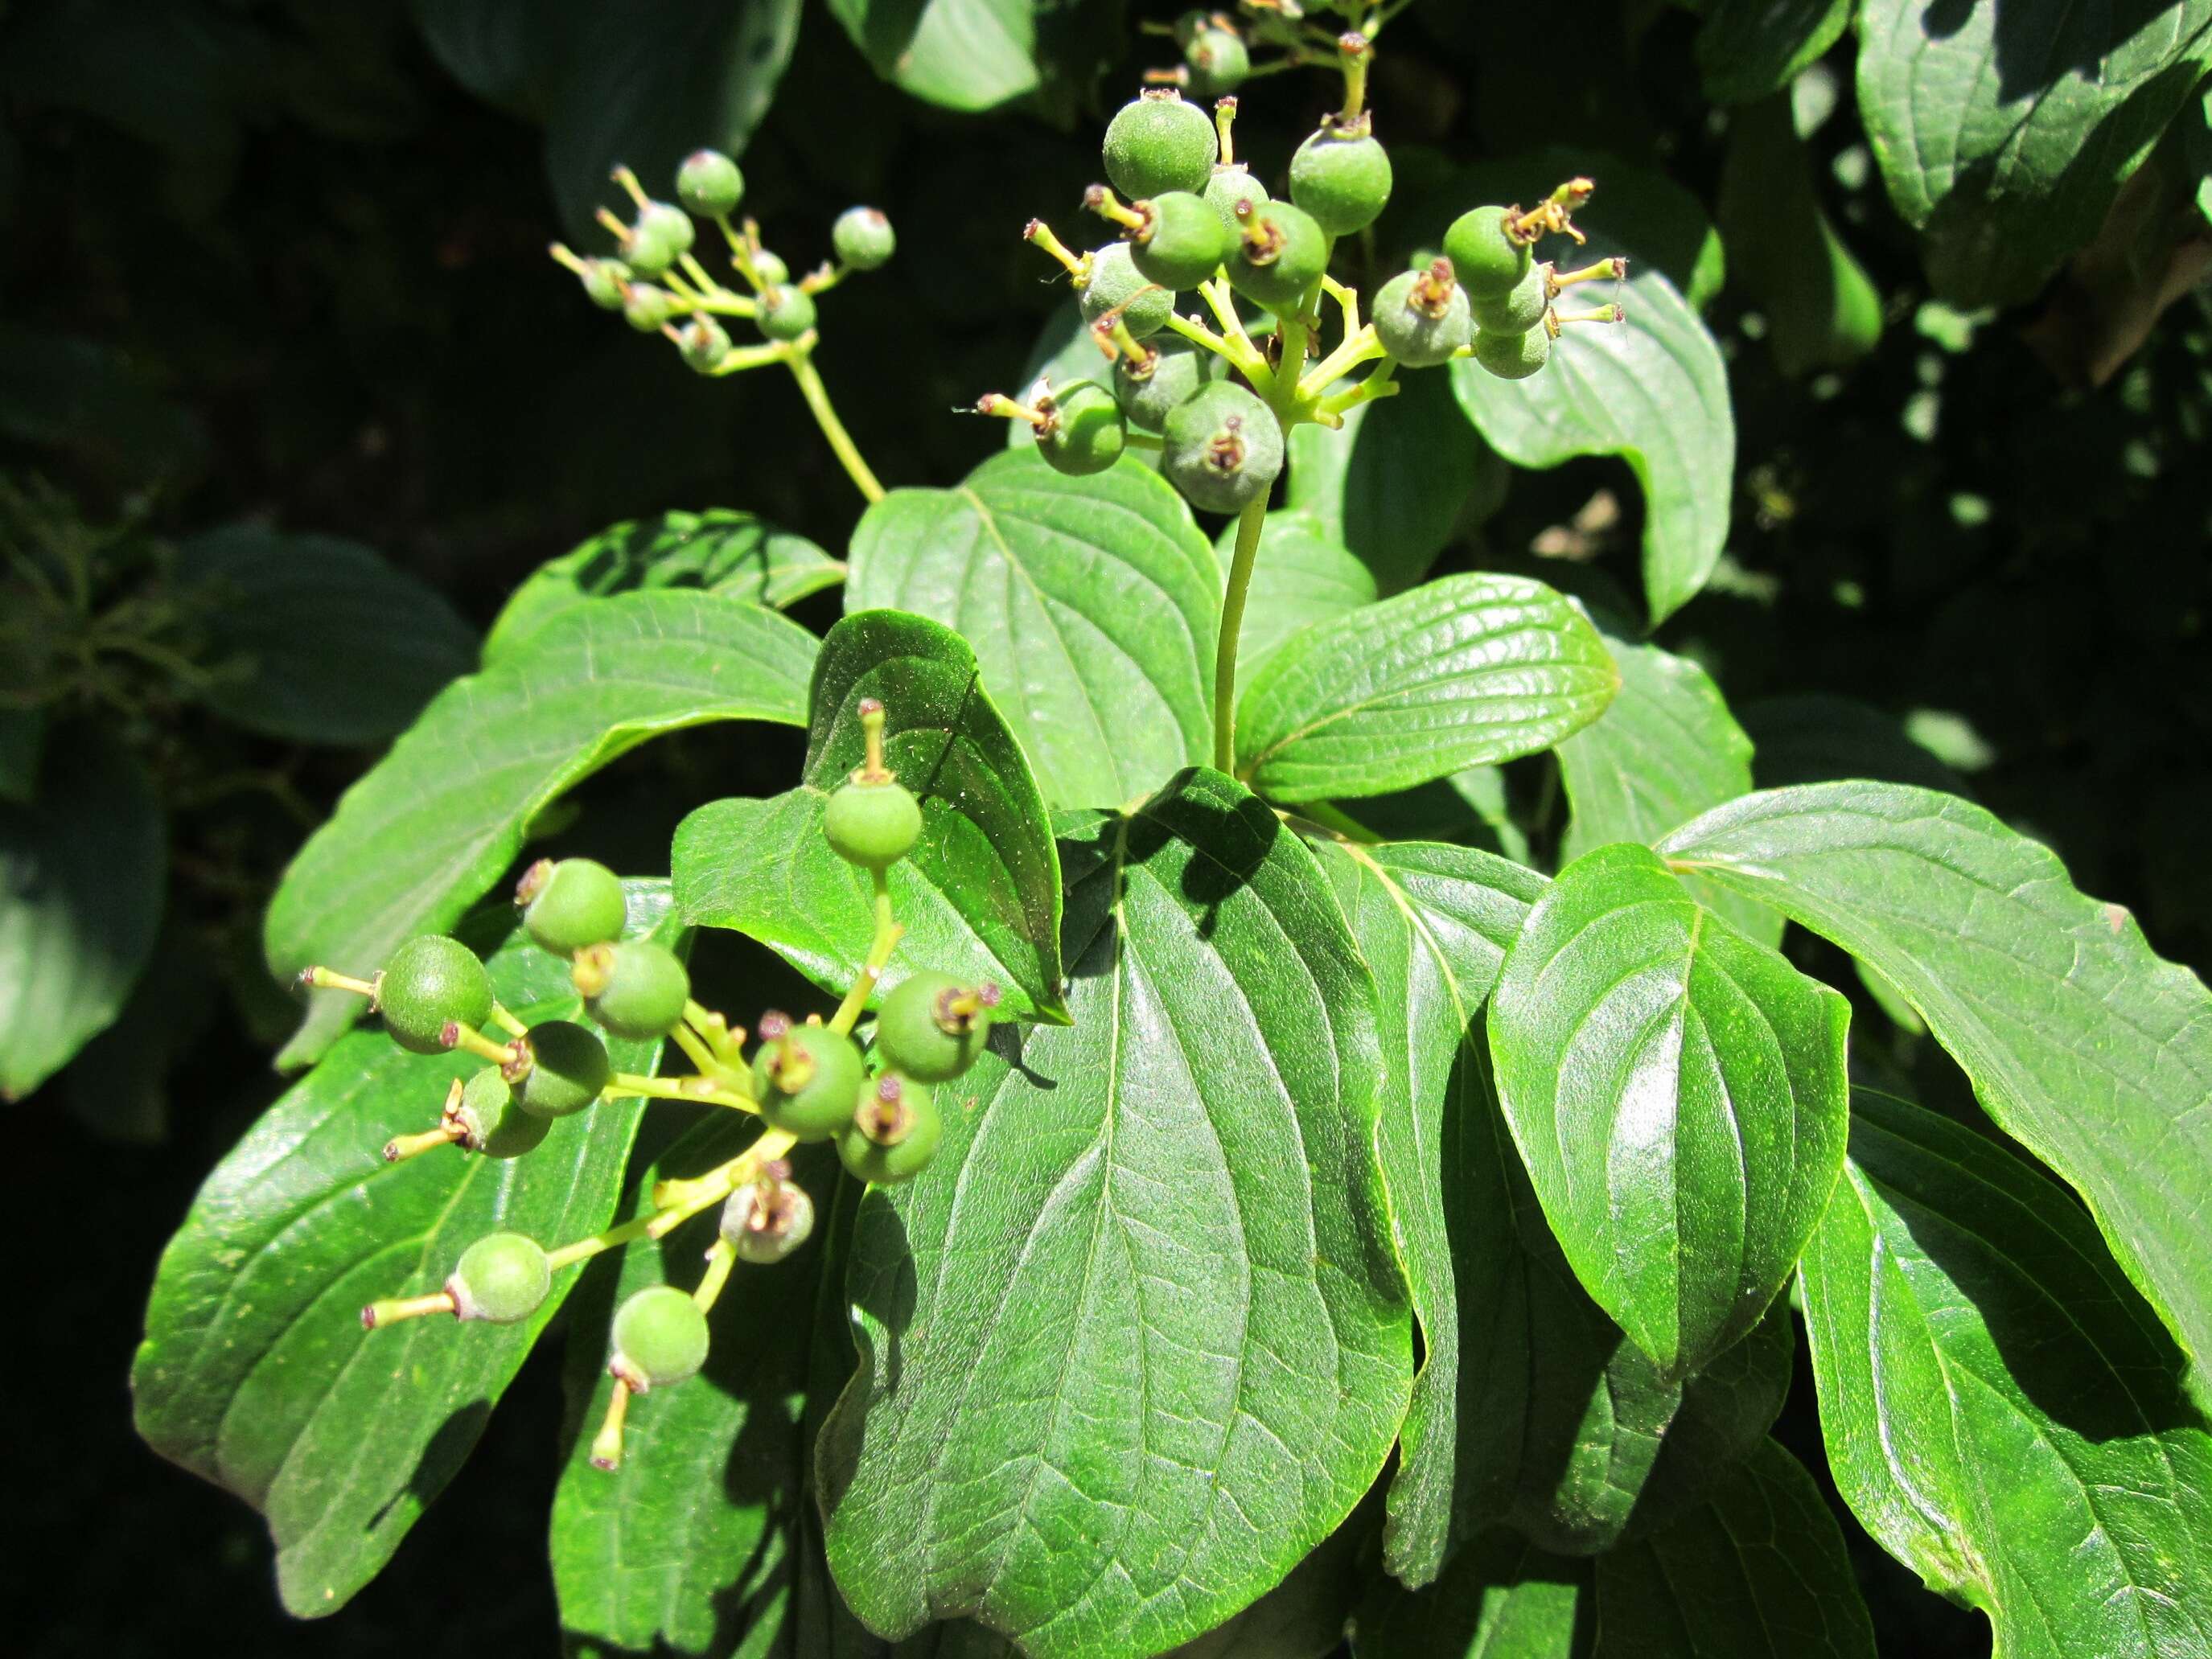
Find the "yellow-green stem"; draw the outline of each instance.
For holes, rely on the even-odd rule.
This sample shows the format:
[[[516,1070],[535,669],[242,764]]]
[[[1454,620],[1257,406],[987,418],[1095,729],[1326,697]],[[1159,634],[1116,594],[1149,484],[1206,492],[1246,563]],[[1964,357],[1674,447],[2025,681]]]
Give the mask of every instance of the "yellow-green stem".
[[[833,408],[825,388],[807,353],[793,351],[787,357],[788,367],[826,440],[860,493],[872,504],[884,498],[886,491],[866,463]]]
[[[859,976],[829,1022],[829,1028],[842,1035],[850,1033],[904,931],[894,916],[886,873],[880,870],[874,872],[876,932],[870,952]]]
[[[1217,648],[1214,724],[1214,763],[1218,770],[1233,775],[1235,768],[1235,708],[1237,658],[1243,617],[1267,509],[1264,495],[1246,506],[1239,518],[1232,562],[1224,602]]]

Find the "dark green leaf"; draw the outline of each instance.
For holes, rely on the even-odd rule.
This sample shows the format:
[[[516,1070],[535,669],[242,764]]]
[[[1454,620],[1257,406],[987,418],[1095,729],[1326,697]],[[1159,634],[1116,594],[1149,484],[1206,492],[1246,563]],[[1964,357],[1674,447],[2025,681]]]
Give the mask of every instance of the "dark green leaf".
[[[542,13],[539,0],[411,0],[411,9],[432,54],[447,72],[475,95],[504,106],[536,112],[534,95],[546,68],[542,56],[555,46],[554,31],[535,25]]]
[[[215,668],[206,700],[224,719],[258,733],[307,743],[368,746],[386,743],[410,722],[442,686],[474,667],[478,647],[474,632],[442,595],[358,544],[322,536],[281,534],[251,525],[239,525],[192,537],[177,549],[177,574],[200,611]]]
[[[1020,749],[979,685],[974,656],[957,635],[927,620],[888,611],[850,615],[829,633],[815,669],[811,745],[802,787],[771,801],[725,800],[697,809],[678,827],[672,859],[678,902],[688,921],[735,929],[767,943],[825,987],[841,994],[860,975],[875,936],[871,878],[831,850],[821,830],[827,799],[864,758],[858,702],[871,696],[884,703],[887,759],[923,804],[925,830],[914,853],[889,872],[895,912],[907,933],[882,985],[889,989],[916,965],[989,977],[1001,984],[1008,1012],[1064,1018],[1060,949],[1060,878],[1050,824]]]
[[[1808,694],[1765,698],[1745,706],[1741,717],[1754,744],[1753,775],[1759,787],[1772,789],[1795,784],[1863,780],[1905,784],[1958,795],[1970,794],[1966,781],[1909,734],[1903,724],[1870,705],[1842,696]]]
[[[1451,1559],[1440,1582],[1416,1593],[1382,1578],[1375,1581],[1356,1618],[1352,1648],[1358,1659],[1590,1659],[1595,1608],[1589,1565],[1584,1561],[1548,1555],[1512,1532],[1494,1528],[1473,1539]]]
[[[1777,364],[1788,376],[1849,366],[1873,351],[1881,331],[1881,296],[1821,209],[1814,189],[1812,154],[1796,134],[1787,95],[1778,94],[1738,110],[1731,121],[1718,208],[1735,272],[1764,311]],[[1850,9],[1845,0],[1837,7],[1839,20]]]
[[[809,1302],[820,1274],[837,1175],[836,1160],[817,1146],[798,1158],[794,1173],[822,1207],[817,1237],[782,1264],[738,1267],[713,1310],[714,1341],[704,1372],[684,1387],[649,1391],[629,1406],[621,1468],[611,1473],[590,1465],[590,1445],[612,1388],[605,1366],[612,1312],[629,1293],[653,1283],[694,1284],[718,1217],[712,1210],[661,1241],[635,1243],[581,1284],[569,1308],[568,1362],[573,1438],[554,1499],[549,1546],[564,1632],[572,1650],[593,1654],[656,1652],[726,1659],[764,1659],[790,1652],[790,1604],[805,1496],[807,1443],[799,1419],[811,1354],[791,1315]],[[656,1180],[696,1176],[743,1151],[750,1131],[727,1112],[688,1133],[634,1182],[629,1213],[642,1214]]]
[[[1865,0],[1858,19],[1857,100],[1893,204],[1927,239],[1926,262],[1938,293],[1963,307],[2028,299],[2062,259],[2095,234],[2120,185],[2145,157],[2212,61],[2212,3],[2191,0],[2154,8],[2002,4],[1991,0],[1934,5],[1929,0]]]
[[[2081,895],[2055,856],[1975,805],[1898,784],[1840,783],[1766,792],[1718,809],[1668,838],[1662,849],[1675,866],[1761,900],[1869,963],[1894,986],[1967,1073],[1990,1115],[2082,1193],[2121,1264],[2194,1355],[2212,1355],[2212,1276],[2204,1272],[2203,1216],[2212,1194],[2212,1120],[2203,1109],[2212,1084],[2212,998],[2194,974],[2155,957],[2127,911]]]
[[[412,934],[451,926],[514,860],[530,818],[568,788],[638,744],[668,731],[715,720],[756,719],[801,724],[817,641],[801,628],[747,602],[693,592],[620,595],[558,617],[494,666],[448,687],[377,766],[344,796],[335,816],[307,842],[286,873],[269,913],[264,939],[271,969],[283,979],[314,963],[366,975]],[[317,994],[301,1030],[279,1057],[279,1065],[300,1065],[316,1058],[359,1012],[358,1000],[337,992]]]
[[[1653,852],[1624,843],[1589,854],[1567,867],[1535,908],[1506,959],[1488,1032],[1502,1102],[1537,1194],[1567,1259],[1590,1294],[1667,1374],[1694,1371],[1747,1333],[1784,1285],[1834,1184],[1843,1155],[1847,1105],[1844,1057],[1850,1005],[1702,908]]]
[[[1782,89],[1836,43],[1850,22],[1853,0],[1718,0],[1707,15],[1696,40],[1695,51],[1707,97],[1717,103],[1745,103]],[[1728,240],[1732,261],[1740,252],[1732,234]]]
[[[1450,368],[1460,402],[1489,444],[1516,465],[1546,469],[1582,455],[1620,455],[1631,465],[1645,495],[1643,571],[1649,614],[1656,625],[1697,593],[1711,576],[1727,538],[1736,441],[1725,370],[1717,346],[1651,246],[1662,227],[1626,219],[1602,188],[1608,172],[1587,156],[1602,191],[1577,221],[1589,237],[1586,246],[1559,252],[1563,264],[1579,264],[1620,253],[1630,258],[1630,276],[1620,294],[1628,320],[1620,325],[1576,325],[1562,335],[1545,370],[1524,381],[1502,381],[1468,358]],[[1558,181],[1550,169],[1525,164],[1479,171],[1476,179],[1493,187],[1510,178],[1519,199],[1537,200]],[[1570,292],[1607,301],[1613,285],[1599,283]],[[1466,199],[1516,199],[1477,194]]]
[[[2176,1659],[2212,1653],[2212,1436],[2185,1394],[2183,1356],[2103,1249],[2088,1220],[2048,1178],[1984,1136],[1892,1098],[1863,1091],[1856,1097],[1849,1165],[1802,1264],[1805,1310],[1829,1464],[1843,1497],[1876,1539],[1937,1589],[1989,1613],[1997,1652],[2018,1659],[2094,1654],[2113,1659]]]
[[[591,225],[593,207],[605,204],[628,214],[631,204],[608,178],[617,162],[635,168],[651,193],[664,199],[672,195],[674,171],[684,155],[703,145],[740,155],[769,107],[798,35],[800,0],[629,0],[613,7],[591,0],[559,0],[535,26],[547,31],[546,166],[563,219],[574,234],[599,245],[605,237]]]
[[[174,907],[166,906],[163,923],[146,966],[118,1019],[86,1045],[61,1079],[71,1115],[104,1140],[143,1146],[158,1145],[169,1138],[169,1076],[191,1058],[216,1012],[220,981],[211,974],[206,936],[181,919]]]
[[[370,1030],[347,1035],[316,1069],[290,1088],[210,1177],[161,1262],[132,1376],[138,1430],[157,1451],[241,1497],[265,1515],[277,1547],[278,1586],[287,1607],[302,1617],[333,1613],[374,1575],[473,1446],[490,1412],[574,1279],[561,1274],[545,1306],[526,1324],[503,1328],[423,1318],[372,1334],[361,1328],[360,1309],[376,1297],[434,1291],[468,1243],[492,1230],[520,1231],[550,1245],[592,1234],[610,1219],[638,1113],[634,1103],[609,1101],[557,1124],[532,1153],[507,1163],[441,1152],[390,1165],[380,1155],[386,1139],[434,1123],[449,1081],[482,1066],[464,1056],[416,1056]],[[489,963],[500,998],[525,1019],[572,1016],[579,1006],[563,964],[512,933]],[[631,932],[677,940],[665,883],[631,884]],[[619,1068],[650,1072],[655,1047],[611,1042]]]
[[[1392,988],[1380,1006],[1384,1063],[1377,1148],[1391,1196],[1394,1240],[1422,1332],[1425,1357],[1401,1433],[1400,1465],[1390,1487],[1383,1558],[1390,1572],[1416,1585],[1434,1578],[1447,1550],[1460,1458],[1460,1297],[1455,1262],[1466,1255],[1466,1234],[1484,1225],[1457,1212],[1468,1184],[1459,1164],[1463,1136],[1486,1135],[1494,1111],[1473,1024],[1492,989],[1505,951],[1547,884],[1537,873],[1491,855],[1459,848],[1407,843],[1368,847],[1329,840],[1316,848],[1357,944],[1381,984]]]
[[[1128,465],[1083,479],[1060,475],[1032,453],[1009,453],[984,462],[958,489],[898,489],[869,509],[854,534],[848,609],[907,609],[955,628],[975,649],[988,690],[1024,744],[1048,804],[1057,808],[1119,805],[1139,797],[1210,750],[1212,664],[1223,580],[1211,549],[1179,495],[1158,475]]]
[[[0,802],[0,1098],[26,1096],[64,1064],[121,1012],[154,945],[162,910],[166,862],[164,814],[150,781],[135,757],[91,729],[64,727],[54,734],[35,799],[27,805]]]
[[[1599,1659],[1875,1659],[1873,1632],[1846,1555],[1842,1534],[1810,1476],[1789,1452],[1770,1439],[1724,1477],[1703,1503],[1648,1540],[1613,1550],[1596,1563]]]
[[[1264,806],[1218,774],[1197,772],[1127,818],[1100,817],[1085,842],[1066,843],[1072,1027],[1029,1030],[939,1096],[947,1104],[945,1150],[920,1181],[866,1200],[849,1281],[865,1355],[818,1449],[831,1564],[853,1607],[878,1630],[903,1636],[933,1618],[973,1615],[1040,1656],[1157,1650],[1206,1632],[1275,1583],[1344,1519],[1381,1469],[1407,1400],[1412,1343],[1374,1148],[1375,990],[1311,855]]]
[[[779,529],[747,513],[713,508],[702,513],[669,512],[653,519],[618,523],[541,567],[525,580],[506,603],[483,644],[485,661],[495,661],[551,616],[583,599],[643,588],[699,588],[782,609],[842,580],[844,567],[807,538]]]
[[[1478,574],[1444,577],[1391,600],[1308,628],[1263,665],[1239,698],[1237,736],[1239,775],[1285,802],[1382,793],[1408,787],[1468,767],[1541,750],[1596,719],[1617,690],[1620,677],[1593,626],[1557,592],[1523,577]]]

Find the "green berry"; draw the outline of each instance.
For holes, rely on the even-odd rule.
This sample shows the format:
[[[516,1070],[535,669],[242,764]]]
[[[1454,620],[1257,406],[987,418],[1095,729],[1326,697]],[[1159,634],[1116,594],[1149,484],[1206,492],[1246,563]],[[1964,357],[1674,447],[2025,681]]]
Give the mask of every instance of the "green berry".
[[[908,977],[884,998],[878,1018],[875,1043],[891,1070],[927,1084],[948,1080],[966,1073],[987,1045],[1000,993],[996,984],[967,985],[941,972],[922,971]]]
[[[1116,310],[1133,337],[1143,339],[1164,328],[1173,309],[1173,292],[1146,278],[1136,267],[1128,245],[1115,241],[1091,252],[1087,275],[1079,294],[1085,323],[1095,325],[1109,313]]]
[[[1231,283],[1239,294],[1272,310],[1288,311],[1297,307],[1326,270],[1332,244],[1312,216],[1293,204],[1273,201],[1252,212],[1226,263]]]
[[[498,1066],[487,1066],[470,1079],[453,1116],[463,1132],[462,1146],[491,1158],[503,1160],[523,1155],[541,1143],[550,1129],[550,1120],[523,1110]]]
[[[1485,369],[1504,380],[1526,379],[1540,370],[1548,360],[1551,341],[1547,330],[1540,325],[1519,334],[1498,333],[1479,329],[1474,339],[1473,356]]]
[[[413,1053],[445,1052],[444,1029],[450,1021],[473,1029],[481,1027],[490,1017],[495,998],[489,975],[476,954],[457,940],[442,935],[423,934],[397,950],[377,978],[374,1003],[393,1042]]]
[[[1129,199],[1148,199],[1171,191],[1200,191],[1206,183],[1218,153],[1217,132],[1209,115],[1172,88],[1146,91],[1119,110],[1109,124],[1102,149],[1106,172],[1116,190]]]
[[[656,333],[676,312],[676,301],[668,292],[650,283],[631,283],[624,289],[623,313],[626,323],[640,333]]]
[[[935,1157],[942,1133],[942,1121],[931,1085],[890,1071],[877,1079],[848,1124],[837,1134],[837,1148],[842,1163],[854,1177],[878,1185],[896,1184],[918,1176]]]
[[[857,205],[841,213],[831,227],[833,248],[839,261],[855,270],[871,271],[880,268],[892,258],[896,249],[896,233],[888,217],[878,209]]]
[[[872,1087],[851,1121],[836,1137],[838,1161],[861,1181],[890,1187],[921,1174],[938,1153],[938,1141],[945,1139],[945,1120],[939,1115],[936,1091],[928,1085],[888,1070]]]
[[[1350,134],[1326,125],[1306,139],[1294,154],[1288,173],[1291,199],[1311,216],[1326,234],[1333,237],[1353,234],[1373,223],[1389,198],[1393,181],[1392,166],[1382,144],[1365,131]]]
[[[515,1232],[494,1232],[476,1241],[464,1252],[446,1285],[459,1318],[501,1324],[518,1323],[538,1310],[550,1293],[551,1272],[547,1253],[532,1239]]]
[[[691,212],[709,219],[727,215],[735,209],[742,198],[744,187],[742,174],[736,162],[726,154],[708,148],[693,152],[680,166],[675,180],[678,200]]]
[[[1094,382],[1082,380],[1039,400],[1048,422],[1036,429],[1037,447],[1045,460],[1056,471],[1073,477],[1093,474],[1110,467],[1120,459],[1126,444],[1126,425],[1121,408],[1111,393]]]
[[[1550,303],[1547,266],[1532,265],[1524,276],[1503,295],[1472,299],[1472,313],[1476,322],[1486,333],[1517,334],[1536,326]]]
[[[628,269],[617,261],[595,258],[583,261],[580,280],[587,296],[594,305],[609,311],[620,311],[624,306],[623,287],[628,278]]]
[[[690,1295],[663,1284],[641,1289],[629,1297],[618,1310],[612,1324],[611,1370],[638,1394],[678,1384],[696,1375],[705,1364],[711,1338],[705,1314]]]
[[[1370,318],[1379,342],[1391,356],[1407,368],[1431,368],[1448,361],[1470,343],[1474,328],[1466,291],[1453,279],[1449,261],[1438,259],[1427,270],[1410,270],[1389,280],[1376,293]]]
[[[1243,38],[1233,31],[1209,26],[1194,33],[1184,48],[1184,58],[1193,90],[1201,97],[1218,97],[1234,91],[1247,77],[1250,70],[1249,52]]]
[[[592,1018],[612,1036],[643,1042],[665,1036],[681,1022],[690,990],[688,972],[682,961],[665,947],[648,940],[599,943],[576,951],[571,976]]]
[[[557,861],[543,858],[528,868],[518,884],[515,895],[526,933],[544,950],[566,959],[586,946],[617,938],[626,921],[626,901],[621,881],[607,866],[586,858],[573,858]]]
[[[711,317],[698,316],[678,331],[678,343],[680,354],[686,365],[698,374],[709,374],[720,367],[731,350],[731,341],[726,331]]]
[[[756,1057],[753,1071],[754,1093],[767,1124],[805,1141],[825,1139],[850,1121],[866,1078],[860,1053],[849,1037],[821,1025],[792,1024],[785,1016],[771,1014],[761,1021],[763,1034],[769,1037]]]
[[[1228,254],[1232,240],[1217,210],[1202,196],[1188,192],[1166,192],[1139,206],[1149,222],[1131,241],[1131,258],[1141,275],[1169,289],[1188,289],[1211,277]]]
[[[814,1228],[816,1209],[806,1190],[789,1180],[775,1179],[751,1182],[734,1191],[725,1203],[720,1219],[720,1232],[740,1260],[755,1264],[769,1264],[787,1258],[805,1243]]]
[[[690,216],[680,207],[664,202],[650,202],[641,210],[632,234],[649,238],[669,251],[662,268],[692,249],[696,238],[696,229]]]
[[[1457,280],[1468,290],[1471,300],[1503,296],[1525,278],[1534,262],[1531,249],[1506,233],[1507,208],[1486,204],[1463,214],[1446,229],[1443,252],[1452,262]]]
[[[1151,344],[1147,357],[1123,356],[1114,368],[1115,395],[1129,424],[1146,432],[1159,433],[1172,410],[1225,373],[1226,363],[1218,354],[1177,336]]]
[[[789,270],[786,261],[772,251],[764,248],[755,251],[750,257],[753,270],[762,288],[778,288],[789,281]]]
[[[1263,497],[1281,470],[1284,459],[1283,436],[1276,416],[1260,398],[1241,386],[1224,381],[1212,384],[1176,408],[1164,424],[1162,464],[1165,476],[1195,508],[1232,514],[1255,499]]]
[[[647,222],[641,216],[640,222],[620,238],[622,258],[636,275],[646,277],[659,276],[673,264],[680,251],[668,234],[665,223]]]
[[[815,326],[817,313],[814,299],[798,286],[786,283],[769,287],[759,295],[757,324],[761,332],[770,340],[785,341],[797,340]]]
[[[1240,235],[1251,214],[1267,204],[1271,198],[1243,163],[1216,166],[1204,191],[1204,198],[1215,209],[1233,237]]]
[[[525,1036],[515,1041],[521,1055],[504,1070],[517,1102],[526,1111],[547,1119],[560,1118],[586,1109],[599,1098],[612,1077],[612,1067],[604,1043],[593,1032],[571,1021],[545,1021],[532,1026]]]
[[[848,781],[832,793],[825,809],[823,830],[833,850],[848,861],[868,869],[884,869],[908,855],[918,839],[922,823],[921,807],[913,794],[892,778],[878,781]]]

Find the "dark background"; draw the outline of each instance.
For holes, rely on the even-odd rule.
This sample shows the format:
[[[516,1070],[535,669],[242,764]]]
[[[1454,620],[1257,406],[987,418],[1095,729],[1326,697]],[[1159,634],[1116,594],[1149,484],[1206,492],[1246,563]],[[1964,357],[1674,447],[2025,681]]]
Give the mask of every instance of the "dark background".
[[[480,625],[528,569],[614,520],[674,507],[748,507],[841,550],[860,504],[780,374],[705,383],[587,304],[543,250],[558,229],[536,128],[472,99],[433,61],[400,7],[356,1],[307,9],[203,2],[197,9],[285,49],[270,79],[168,53],[155,88],[131,7],[16,5],[0,12],[0,345],[65,337],[100,349],[124,388],[46,383],[0,349],[0,469],[61,486],[87,520],[158,538],[243,517],[359,539],[433,583]],[[2041,303],[1965,325],[1924,306],[1915,245],[1871,181],[1851,188],[1823,167],[1826,203],[1886,297],[1881,346],[1847,373],[1786,379],[1738,289],[1712,307],[1737,406],[1739,502],[1725,576],[1660,636],[1708,661],[1753,732],[1786,714],[1763,699],[1814,693],[1854,698],[1869,736],[2054,843],[2085,890],[2130,905],[2163,953],[2202,965],[2212,933],[2203,848],[2212,684],[2205,668],[2207,331],[2202,306],[2186,301],[2101,391],[2064,391],[2021,339]],[[148,1453],[131,1434],[125,1379],[155,1259],[202,1176],[279,1087],[266,1066],[276,1023],[246,968],[259,907],[291,847],[365,759],[238,738],[188,706],[161,706],[134,728],[173,794],[179,946],[245,994],[216,997],[169,1077],[164,1109],[115,1121],[62,1080],[9,1111],[0,1196],[12,1221],[8,1463],[16,1528],[1,1573],[10,1650],[39,1655],[546,1653],[557,1638],[542,1549],[561,1421],[557,1343],[540,1345],[466,1470],[376,1583],[335,1619],[304,1626],[277,1612],[258,1518]],[[953,117],[881,88],[831,19],[811,7],[775,110],[744,158],[749,208],[797,270],[825,253],[829,219],[855,199],[881,204],[899,227],[898,260],[824,298],[821,367],[861,448],[889,484],[951,482],[1001,441],[998,428],[951,410],[1012,383],[1060,292],[1018,233],[1033,212],[1073,222],[1079,188],[1097,173],[1094,114],[1124,95],[1160,43],[1135,41],[1068,131],[1029,111]],[[1599,44],[1580,55],[1422,33],[1418,7],[1387,40],[1376,97],[1405,133],[1469,158],[1577,139],[1656,162],[1711,204],[1723,140],[1695,90],[1687,16],[1663,17],[1631,59]],[[577,843],[635,868],[665,868],[667,829],[699,798],[784,787],[798,746],[753,732],[691,734],[632,756],[588,787]],[[1525,475],[1446,564],[1514,564],[1564,544],[1585,564],[1544,563],[1546,576],[1586,592],[1635,591],[1638,494],[1625,465],[1595,460]],[[1937,1603],[1853,1531],[1886,1653],[1986,1652],[1985,1626]],[[1249,88],[1239,146],[1273,172],[1328,96],[1320,78],[1292,74]],[[76,83],[33,85],[5,72],[10,41],[59,11],[80,58]],[[184,785],[222,765],[272,772],[286,790],[200,803]],[[1845,70],[1839,111],[1814,141],[1824,164],[1860,143]],[[1782,1437],[1820,1468],[1803,1364]],[[761,965],[724,945],[705,965],[754,995]],[[1562,535],[1601,490],[1624,516]],[[836,613],[833,592],[799,613],[818,627]]]

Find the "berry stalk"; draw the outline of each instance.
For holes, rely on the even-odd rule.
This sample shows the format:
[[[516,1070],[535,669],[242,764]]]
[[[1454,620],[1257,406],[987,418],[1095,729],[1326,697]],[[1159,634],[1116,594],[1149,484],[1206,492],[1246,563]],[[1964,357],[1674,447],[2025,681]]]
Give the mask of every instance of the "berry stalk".
[[[826,390],[806,351],[793,351],[787,355],[787,366],[827,441],[860,492],[871,505],[883,499],[887,492],[866,463],[834,409]]]

